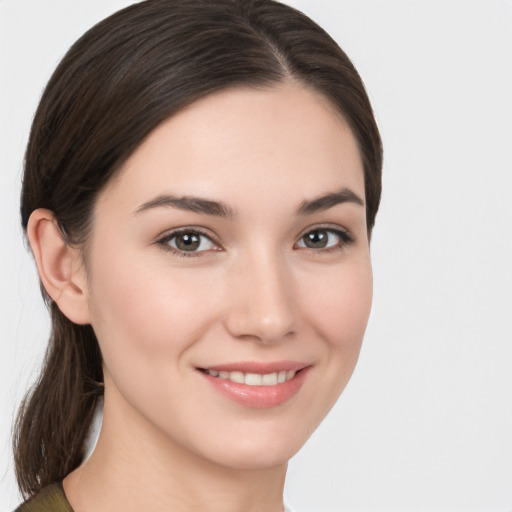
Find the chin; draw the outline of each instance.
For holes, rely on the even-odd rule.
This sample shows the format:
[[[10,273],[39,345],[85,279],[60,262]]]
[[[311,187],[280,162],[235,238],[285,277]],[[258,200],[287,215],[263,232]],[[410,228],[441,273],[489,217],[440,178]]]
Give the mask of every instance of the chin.
[[[300,446],[294,448],[282,446],[277,449],[273,449],[266,446],[263,449],[261,446],[250,449],[245,446],[240,447],[235,445],[230,448],[230,453],[217,454],[214,459],[218,464],[227,467],[238,470],[261,470],[278,467],[286,465],[291,457],[299,450]]]
[[[245,430],[241,428],[234,432],[229,432],[225,437],[215,436],[217,438],[211,440],[208,446],[203,446],[202,455],[220,465],[240,470],[258,470],[286,465],[291,458],[296,454],[307,440],[314,429],[309,429],[303,424],[299,427],[300,423],[291,424],[287,422],[279,424],[277,422],[271,425],[253,425]]]

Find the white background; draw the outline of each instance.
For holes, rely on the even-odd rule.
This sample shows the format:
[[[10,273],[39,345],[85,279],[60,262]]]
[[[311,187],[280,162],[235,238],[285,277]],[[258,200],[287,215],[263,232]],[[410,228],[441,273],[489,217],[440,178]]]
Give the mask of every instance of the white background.
[[[290,465],[287,493],[289,500],[300,512],[512,511],[512,208],[512,0],[288,0],[323,25],[352,58],[366,83],[385,143],[384,194],[372,245],[375,276],[374,307],[359,365],[352,380],[333,412]],[[70,44],[96,21],[132,2],[125,0],[0,0],[0,510],[10,511],[18,502],[12,471],[9,436],[14,409],[38,369],[49,327],[31,260],[23,244],[18,219],[18,198],[23,153],[31,119],[44,83]]]

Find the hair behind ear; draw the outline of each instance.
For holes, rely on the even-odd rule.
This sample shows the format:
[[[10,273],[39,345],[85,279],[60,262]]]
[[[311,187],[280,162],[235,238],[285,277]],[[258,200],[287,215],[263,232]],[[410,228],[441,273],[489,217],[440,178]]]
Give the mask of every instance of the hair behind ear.
[[[103,376],[100,352],[94,332],[90,326],[74,324],[63,315],[55,303],[51,301],[52,332],[43,367],[39,379],[23,401],[16,419],[14,445],[15,468],[19,486],[25,497],[32,495],[50,483],[61,480],[81,463],[84,455],[84,441],[87,435],[99,397],[103,394]]]

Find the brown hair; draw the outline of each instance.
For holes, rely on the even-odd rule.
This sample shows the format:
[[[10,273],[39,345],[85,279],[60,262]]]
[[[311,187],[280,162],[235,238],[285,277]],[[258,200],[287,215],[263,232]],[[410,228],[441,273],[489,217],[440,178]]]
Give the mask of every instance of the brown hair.
[[[30,214],[39,207],[52,210],[67,243],[80,245],[86,242],[95,200],[98,193],[149,133],[164,120],[195,100],[220,89],[237,86],[266,87],[288,80],[298,81],[324,95],[347,120],[358,142],[364,166],[367,225],[371,233],[380,199],[382,155],[381,141],[364,85],[350,60],[327,33],[306,16],[292,8],[271,0],[147,0],[124,9],[94,26],[72,46],[55,71],[44,92],[34,119],[26,152],[21,205],[22,224],[25,230]],[[84,441],[98,400],[102,393],[102,359],[92,327],[72,324],[42,290],[53,318],[51,336],[40,378],[21,405],[15,429],[14,448],[17,479],[23,495],[33,494],[49,483],[60,480],[81,463],[84,453]]]

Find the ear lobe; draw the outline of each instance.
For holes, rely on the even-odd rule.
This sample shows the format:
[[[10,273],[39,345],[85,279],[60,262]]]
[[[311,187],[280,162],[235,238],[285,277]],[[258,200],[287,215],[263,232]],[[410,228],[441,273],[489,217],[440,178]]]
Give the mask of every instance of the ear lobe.
[[[40,279],[46,291],[66,317],[73,322],[79,324],[90,324],[90,319],[87,292],[87,281],[79,250],[70,246],[64,241],[54,216],[50,210],[42,209],[37,209],[31,215],[28,222],[27,234],[35,260]]]

